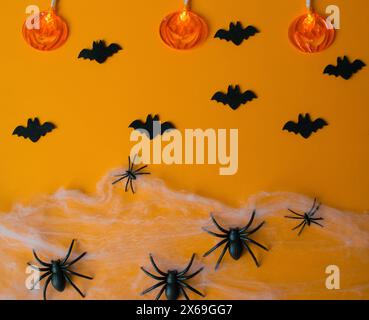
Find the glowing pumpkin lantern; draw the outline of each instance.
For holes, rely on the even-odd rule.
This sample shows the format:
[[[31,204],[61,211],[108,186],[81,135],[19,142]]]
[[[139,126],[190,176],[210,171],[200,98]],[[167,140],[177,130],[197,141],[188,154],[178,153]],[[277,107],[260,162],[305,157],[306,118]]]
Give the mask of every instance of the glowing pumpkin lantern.
[[[190,10],[189,5],[189,0],[184,0],[184,7],[182,11],[175,12],[165,17],[160,26],[160,34],[163,41],[172,48],[182,50],[191,49],[203,42],[208,37],[208,27],[205,21],[199,16]]]
[[[311,53],[320,52],[326,49],[331,46],[334,41],[335,37],[335,31],[333,26],[329,23],[321,16],[313,11],[311,5],[311,0],[307,0],[306,3],[307,9],[307,13],[297,18],[291,25],[289,29],[289,38],[292,44],[299,50],[305,53]]]
[[[39,23],[37,28],[30,28],[25,22],[22,29],[24,38],[29,45],[36,49],[44,51],[48,51],[56,49],[63,45],[66,41],[68,36],[68,27],[65,21],[61,17],[56,14],[55,5],[56,0],[52,0],[52,2],[49,10],[39,13]]]

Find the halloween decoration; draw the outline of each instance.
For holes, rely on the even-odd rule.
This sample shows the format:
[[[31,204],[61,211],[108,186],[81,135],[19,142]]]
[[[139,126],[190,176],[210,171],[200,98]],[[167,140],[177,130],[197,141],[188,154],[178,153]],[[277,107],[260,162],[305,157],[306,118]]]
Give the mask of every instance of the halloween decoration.
[[[178,272],[177,270],[169,270],[166,272],[161,271],[156,264],[154,260],[152,255],[150,253],[150,259],[151,263],[155,270],[161,276],[157,276],[149,272],[141,266],[141,268],[144,273],[155,280],[160,281],[157,284],[147,289],[140,294],[144,295],[148,293],[157,288],[162,287],[156,297],[158,301],[164,292],[168,300],[178,300],[181,294],[182,293],[186,300],[190,300],[187,294],[185,288],[203,297],[206,296],[185,282],[194,277],[201,272],[204,268],[201,268],[195,272],[187,276],[187,274],[191,267],[194,261],[195,255],[194,253],[187,267],[183,270]]]
[[[30,23],[27,21],[24,23],[22,32],[24,38],[29,45],[38,50],[47,51],[53,50],[58,48],[62,46],[66,41],[68,37],[68,27],[66,23],[56,12],[56,0],[52,0],[49,10],[40,13],[39,18],[35,17],[33,18],[38,20],[38,26],[34,22]]]
[[[172,13],[165,17],[160,26],[160,35],[164,43],[170,47],[175,49],[184,50],[192,49],[204,41],[208,35],[208,27],[205,21],[199,16],[190,10],[189,5],[189,0],[184,0],[184,8],[180,11]]]
[[[46,295],[48,286],[50,282],[57,291],[62,292],[64,291],[67,283],[68,283],[84,298],[85,296],[80,290],[73,282],[70,278],[74,275],[86,279],[91,280],[94,278],[87,276],[83,275],[71,270],[70,271],[70,267],[84,257],[88,253],[86,252],[83,253],[78,257],[69,263],[68,260],[72,251],[75,240],[73,240],[66,255],[63,259],[53,260],[49,263],[44,262],[39,258],[33,249],[33,254],[35,258],[43,267],[39,267],[29,263],[27,264],[37,271],[46,272],[33,284],[32,291],[38,283],[42,280],[47,277],[43,292],[43,297],[46,301]]]
[[[300,114],[297,123],[293,121],[288,121],[282,129],[296,134],[300,134],[303,138],[307,139],[314,133],[328,125],[328,123],[323,119],[319,118],[313,121],[312,122],[310,114],[305,114],[307,115]]]
[[[217,270],[228,248],[228,250],[231,256],[234,260],[239,260],[243,253],[244,248],[249,252],[255,263],[257,267],[260,267],[259,263],[249,245],[252,244],[256,245],[264,250],[268,251],[268,249],[264,246],[249,237],[256,232],[264,225],[265,221],[263,222],[253,230],[249,230],[253,222],[256,212],[254,211],[248,223],[245,227],[241,228],[232,228],[228,230],[219,225],[215,219],[213,215],[210,216],[216,228],[222,232],[222,234],[215,233],[204,228],[202,229],[206,232],[218,238],[223,238],[223,240],[221,241],[206,253],[205,252],[204,257],[206,257],[224,244],[225,245],[221,254],[216,264],[215,269]]]
[[[127,179],[127,181],[125,187],[125,192],[129,191],[128,190],[129,185],[133,194],[135,193],[133,186],[133,180],[137,180],[137,176],[142,175],[147,175],[151,174],[147,172],[142,172],[140,171],[148,167],[147,165],[144,166],[136,170],[134,168],[134,164],[136,157],[133,160],[131,164],[131,159],[132,158],[128,157],[129,167],[128,165],[128,170],[123,174],[118,175],[116,176],[120,178],[119,179],[113,182],[113,185],[118,183],[123,180]]]
[[[342,57],[344,58],[338,57],[337,60],[337,66],[332,65],[328,65],[324,70],[324,74],[333,75],[337,77],[341,77],[346,80],[348,80],[355,74],[367,65],[362,61],[358,59],[351,63],[347,56]]]
[[[122,50],[122,48],[119,44],[113,43],[108,46],[107,47],[105,41],[101,40],[99,41],[95,41],[94,40],[92,49],[83,49],[80,53],[78,57],[79,58],[94,60],[100,64],[104,63],[107,59],[115,54],[121,50]]]
[[[32,142],[36,143],[42,137],[53,131],[56,127],[53,123],[49,122],[43,123],[41,126],[40,120],[37,118],[33,119],[29,119],[28,122],[27,127],[22,126],[18,126],[13,132],[13,134],[26,139],[30,139]]]
[[[239,85],[233,87],[231,84],[228,88],[228,89],[227,93],[220,92],[220,91],[214,94],[211,100],[214,100],[225,105],[228,105],[234,110],[238,109],[240,106],[257,98],[257,96],[254,92],[249,90],[245,92],[241,92],[240,87]]]
[[[311,4],[311,0],[306,0],[307,13],[297,18],[291,25],[289,29],[289,38],[292,44],[299,50],[305,53],[311,53],[320,52],[330,47],[333,43],[335,39],[335,29],[331,24],[327,22],[325,18],[314,12]]]
[[[289,211],[295,215],[296,216],[285,216],[285,218],[297,220],[302,220],[302,222],[291,230],[297,230],[295,229],[301,228],[298,234],[299,237],[302,233],[306,225],[310,227],[312,223],[317,225],[321,227],[325,227],[323,225],[317,222],[318,221],[324,220],[324,219],[320,217],[318,218],[314,218],[314,214],[315,215],[317,211],[319,211],[321,204],[317,203],[317,199],[314,199],[314,202],[312,207],[309,211],[302,214],[296,212],[290,209],[288,209]]]
[[[248,40],[249,38],[250,37],[255,35],[260,32],[259,31],[258,29],[253,26],[249,26],[245,28],[243,28],[242,23],[238,21],[236,24],[232,22],[230,23],[229,30],[222,29],[218,30],[216,34],[215,33],[215,38],[218,38],[222,40],[231,41],[236,45],[238,46],[242,44],[244,40]]]
[[[148,115],[145,122],[138,120],[133,121],[129,126],[129,128],[134,128],[132,129],[137,130],[147,135],[151,140],[155,138],[157,135],[161,135],[170,130],[175,129],[175,127],[171,122],[167,122],[161,123],[158,115],[152,116],[153,115]],[[154,125],[154,123],[157,123],[158,127],[157,129]]]

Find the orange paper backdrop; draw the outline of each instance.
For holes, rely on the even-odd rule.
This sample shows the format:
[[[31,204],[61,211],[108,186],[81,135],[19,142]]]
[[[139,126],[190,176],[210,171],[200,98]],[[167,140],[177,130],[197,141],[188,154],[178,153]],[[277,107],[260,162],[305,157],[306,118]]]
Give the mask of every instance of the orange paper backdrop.
[[[209,298],[247,298],[268,296],[234,294],[253,290],[252,281],[260,281],[262,294],[270,291],[270,287],[287,292],[283,297],[306,298],[368,298],[368,254],[366,242],[369,201],[369,134],[368,129],[369,73],[366,68],[348,81],[323,75],[324,67],[344,55],[369,63],[368,25],[369,7],[367,0],[335,1],[341,10],[341,28],[332,47],[319,54],[305,55],[297,51],[289,42],[288,29],[292,21],[304,12],[304,1],[296,0],[281,1],[199,0],[193,1],[192,9],[206,19],[210,29],[209,39],[197,49],[184,52],[172,50],[160,40],[159,23],[167,14],[181,8],[181,1],[129,1],[111,0],[106,3],[95,0],[61,0],[58,11],[71,29],[67,42],[57,50],[45,53],[34,50],[22,38],[22,28],[27,4],[38,4],[42,10],[48,7],[50,1],[3,0],[1,4],[2,69],[0,83],[2,117],[0,123],[0,208],[4,230],[0,232],[2,263],[16,262],[16,268],[10,272],[17,284],[9,282],[9,274],[0,277],[0,297],[5,298],[40,298],[40,292],[31,294],[24,287],[26,261],[32,260],[31,248],[36,247],[45,259],[64,253],[72,237],[79,238],[77,252],[87,249],[92,256],[80,262],[80,270],[95,275],[96,283],[77,281],[91,298],[140,298],[138,293],[153,283],[141,275],[138,266],[148,264],[148,250],[161,257],[165,264],[184,265],[194,250],[200,255],[216,243],[205,234],[197,235],[198,247],[190,236],[166,254],[161,252],[162,244],[145,249],[151,241],[144,241],[137,254],[126,266],[118,259],[123,253],[114,249],[122,240],[129,241],[130,228],[120,221],[115,229],[111,210],[123,220],[125,205],[114,211],[114,205],[109,202],[104,209],[91,208],[91,217],[102,219],[96,224],[81,223],[80,213],[89,210],[78,202],[77,208],[83,208],[77,215],[40,206],[40,201],[60,188],[80,190],[87,195],[96,193],[96,185],[110,170],[124,165],[131,146],[128,125],[137,118],[145,119],[148,113],[159,114],[164,121],[170,120],[181,130],[188,128],[239,128],[239,172],[233,176],[218,176],[218,166],[149,166],[153,177],[164,180],[171,191],[184,190],[223,204],[217,209],[240,208],[254,193],[285,191],[318,198],[327,206],[358,213],[360,218],[351,219],[364,233],[358,248],[345,250],[345,259],[340,258],[340,243],[314,229],[302,239],[291,233],[291,221],[278,219],[256,239],[271,246],[280,239],[285,241],[280,249],[269,253],[257,252],[265,264],[257,271],[248,256],[234,264],[228,256],[224,270],[209,277],[219,277],[220,284],[199,279],[200,288],[206,290]],[[148,215],[138,216],[143,222],[154,221],[155,213],[169,219],[181,217],[182,210],[188,210],[184,225],[189,226],[193,220],[199,228],[206,222],[213,204],[191,211],[188,202],[174,201],[169,213],[161,207],[149,206],[150,196],[140,195],[136,198],[120,193],[122,201],[141,201],[137,211]],[[330,125],[307,140],[281,130],[284,123],[307,111],[314,117],[323,117]],[[229,84],[240,84],[243,90],[253,89],[260,98],[235,111],[210,100],[215,91],[226,90]],[[59,128],[36,144],[10,135],[16,126],[37,115],[43,121],[53,121]],[[77,59],[78,52],[100,39],[121,44],[124,49],[103,65]],[[230,22],[239,21],[256,26],[261,32],[238,47],[212,37],[219,28],[227,28]],[[343,291],[329,292],[324,287],[324,266],[341,262],[344,280]],[[32,217],[16,220],[14,205],[19,204],[37,206]],[[288,282],[294,288],[300,283],[308,283],[308,289],[301,295],[272,284]],[[312,240],[321,241],[331,249],[316,251],[308,245]],[[225,276],[237,272],[251,281],[246,285]],[[31,225],[36,240],[25,243],[14,234],[26,236]],[[315,1],[315,9],[322,14],[330,1]],[[52,298],[78,298],[69,288],[65,295],[51,293]],[[131,283],[126,295],[114,283]],[[216,256],[209,260],[199,259],[210,271]],[[162,226],[148,225],[149,232],[155,233]],[[104,262],[105,258],[113,261],[114,273]],[[297,207],[302,210],[310,202],[305,200]],[[346,234],[349,239],[355,232],[356,225]],[[310,255],[304,256],[299,248],[310,250]],[[242,223],[246,222],[249,211],[245,209]],[[229,283],[230,291],[219,290]],[[108,250],[106,256],[100,253],[102,249]],[[109,297],[109,286],[114,288]]]

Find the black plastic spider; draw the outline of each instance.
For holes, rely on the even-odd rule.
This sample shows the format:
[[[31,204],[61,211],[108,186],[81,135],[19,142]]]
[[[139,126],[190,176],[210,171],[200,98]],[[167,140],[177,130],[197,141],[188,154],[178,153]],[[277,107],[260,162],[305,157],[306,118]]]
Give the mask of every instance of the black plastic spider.
[[[33,254],[36,260],[46,268],[35,266],[28,262],[29,266],[38,271],[45,272],[37,281],[35,281],[31,289],[32,290],[40,281],[46,277],[48,277],[45,284],[43,292],[43,297],[46,301],[46,296],[47,288],[50,282],[50,281],[55,289],[60,292],[63,292],[66,286],[67,282],[84,298],[85,296],[76,285],[72,282],[71,277],[73,275],[90,280],[94,278],[80,274],[69,269],[70,267],[85,256],[88,252],[85,252],[71,262],[67,263],[67,261],[72,251],[75,240],[73,240],[69,248],[67,255],[61,260],[51,260],[51,263],[47,263],[43,261],[39,258],[33,249]]]
[[[247,225],[241,229],[237,228],[231,228],[227,230],[217,223],[213,215],[211,215],[211,218],[216,227],[225,234],[219,234],[206,230],[208,229],[203,228],[203,230],[212,235],[219,238],[225,238],[221,241],[206,253],[205,252],[204,257],[209,255],[218,248],[224,244],[226,244],[216,264],[215,269],[217,270],[227,250],[228,249],[231,256],[234,260],[238,260],[242,255],[244,248],[249,252],[255,263],[258,268],[260,266],[254,254],[249,246],[250,243],[254,244],[267,251],[269,250],[264,246],[248,237],[256,232],[264,225],[265,221],[260,224],[259,226],[252,230],[248,231],[252,224],[256,213],[256,211],[254,211]]]
[[[285,216],[285,218],[299,220],[303,220],[301,223],[291,230],[295,230],[301,227],[300,232],[299,230],[298,236],[300,236],[304,229],[306,225],[311,226],[312,222],[313,223],[320,226],[320,227],[324,227],[323,225],[317,222],[325,219],[321,218],[322,217],[316,218],[313,217],[320,208],[321,204],[317,203],[317,199],[314,199],[313,207],[309,210],[311,211],[306,212],[303,214],[298,213],[290,209],[288,209],[289,211],[295,215],[296,216]]]
[[[160,282],[142,292],[141,295],[145,295],[153,290],[162,286],[162,287],[157,296],[156,295],[156,300],[159,300],[165,290],[165,294],[168,300],[177,300],[182,292],[186,300],[190,300],[185,290],[188,289],[197,294],[203,297],[206,296],[185,282],[186,281],[194,277],[204,269],[202,268],[190,275],[186,275],[190,269],[193,263],[195,257],[194,253],[187,267],[183,270],[179,272],[176,270],[170,270],[166,273],[160,270],[156,264],[151,254],[150,255],[150,259],[151,263],[154,268],[161,276],[157,276],[149,272],[142,267],[141,268],[145,274],[154,279],[160,281]]]
[[[133,194],[134,193],[135,193],[133,186],[133,182],[132,181],[137,179],[137,176],[142,175],[148,175],[151,173],[145,172],[139,172],[149,166],[146,165],[136,170],[134,170],[134,164],[136,157],[137,156],[135,156],[132,162],[130,157],[128,157],[129,165],[129,169],[123,174],[122,174],[115,176],[120,178],[112,183],[114,185],[125,179],[127,179],[127,181],[125,187],[125,192],[129,191],[128,190],[129,184]]]

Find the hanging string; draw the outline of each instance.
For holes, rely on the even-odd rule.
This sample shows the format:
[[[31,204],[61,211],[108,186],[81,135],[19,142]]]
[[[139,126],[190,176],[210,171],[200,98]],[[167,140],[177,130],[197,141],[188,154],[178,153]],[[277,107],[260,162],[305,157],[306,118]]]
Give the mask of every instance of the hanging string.
[[[184,0],[184,6],[187,8],[189,5],[189,1],[191,0]]]
[[[51,7],[54,8],[55,8],[56,4],[56,0],[51,0]]]
[[[309,11],[311,8],[311,0],[306,0],[306,6]]]

